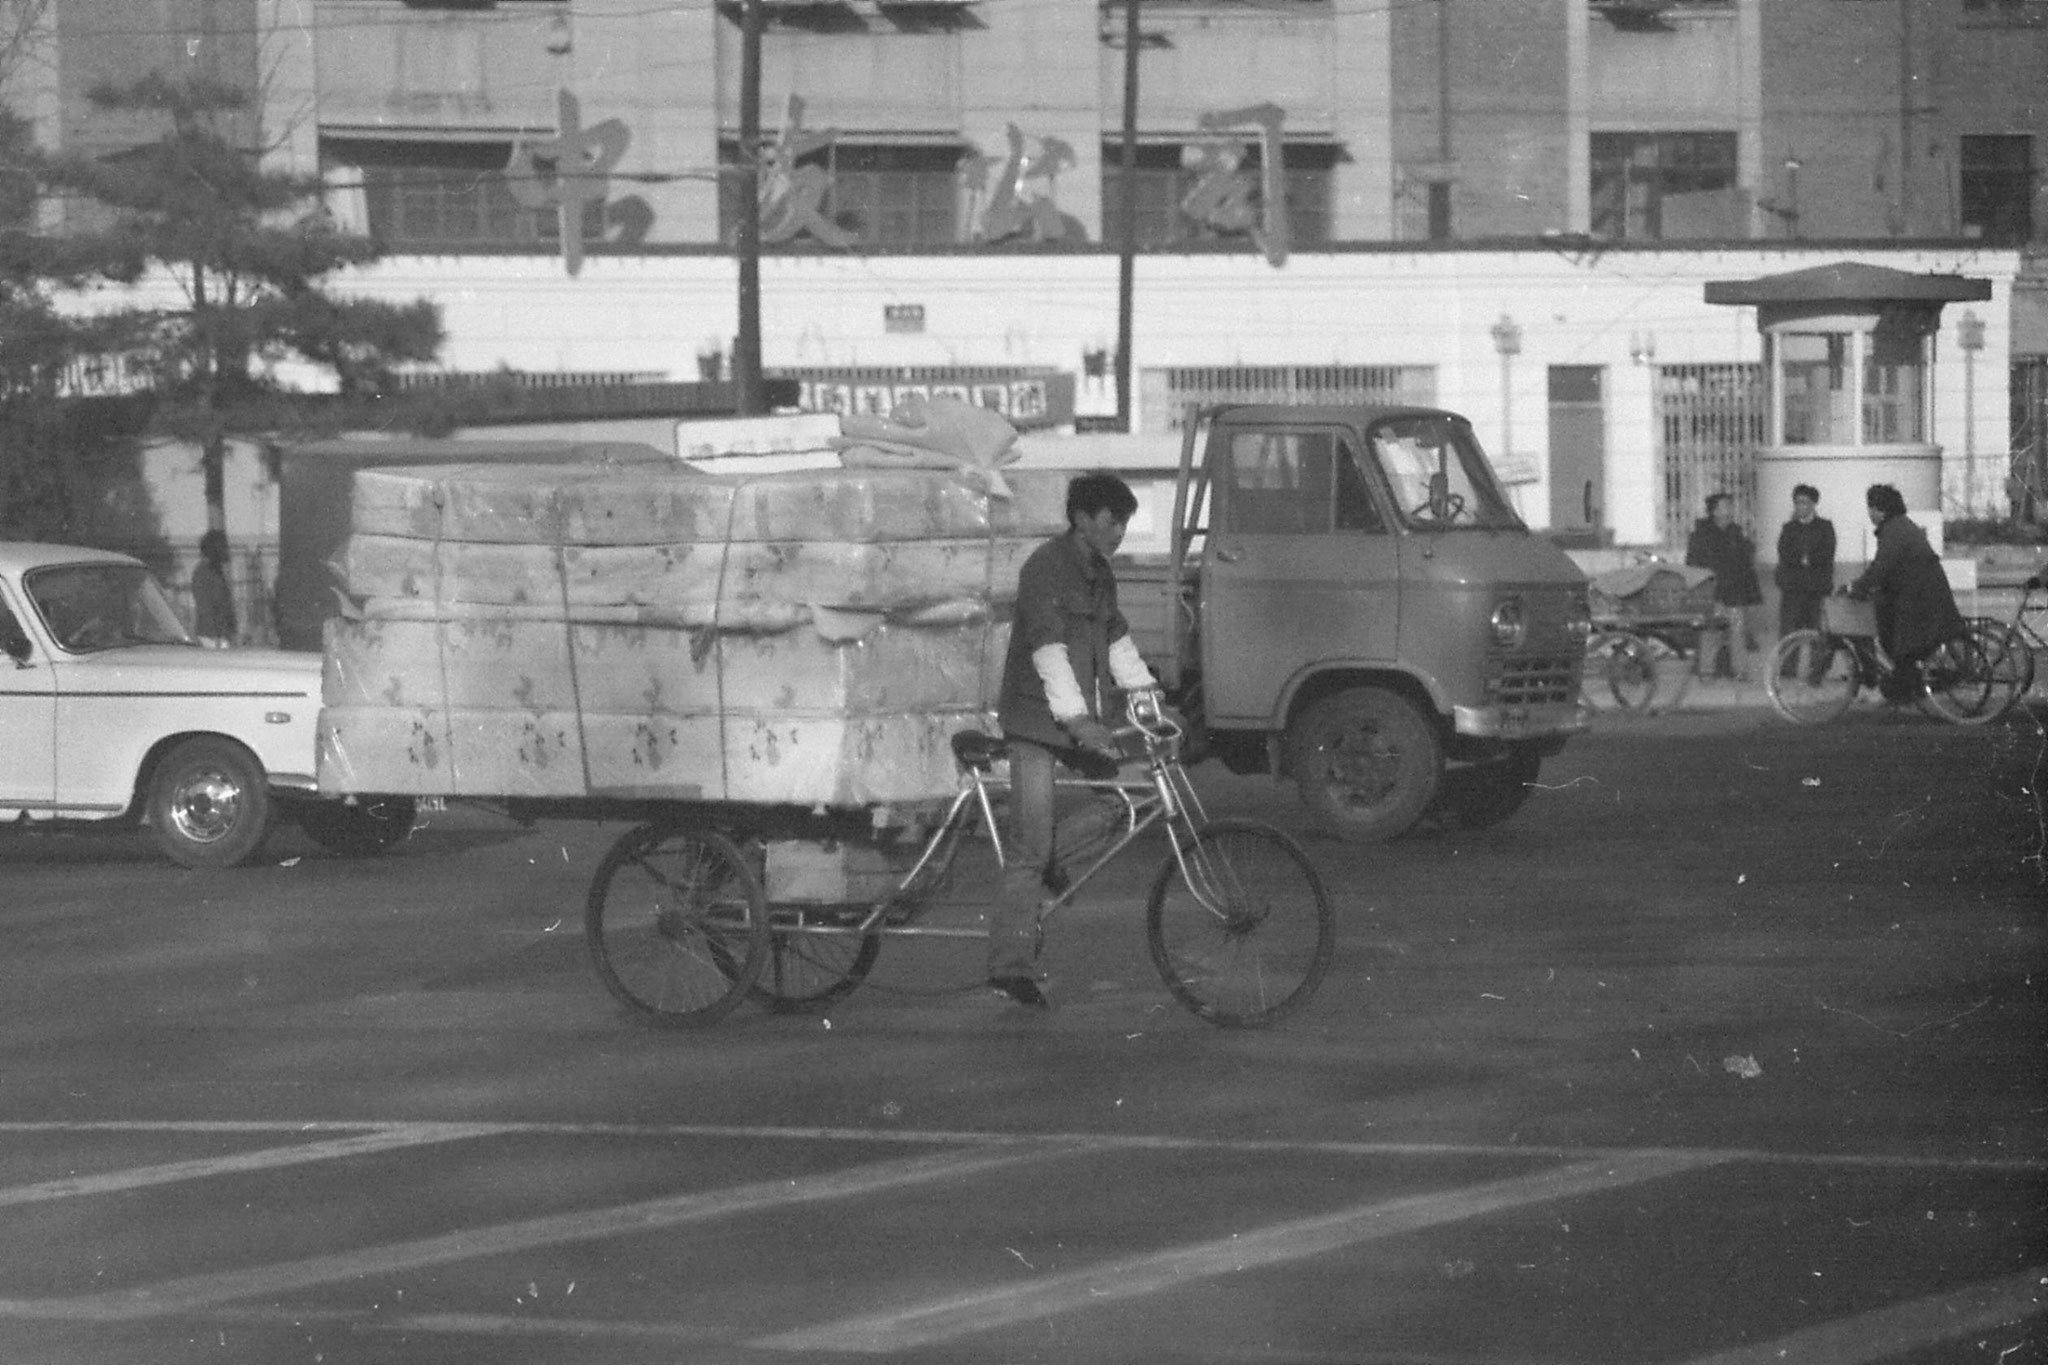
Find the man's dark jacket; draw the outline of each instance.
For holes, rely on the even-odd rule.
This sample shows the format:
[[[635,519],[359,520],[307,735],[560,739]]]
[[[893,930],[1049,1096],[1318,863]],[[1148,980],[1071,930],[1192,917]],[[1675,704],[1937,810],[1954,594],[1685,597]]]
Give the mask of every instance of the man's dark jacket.
[[[1115,686],[1109,660],[1110,643],[1131,632],[1119,608],[1112,567],[1072,532],[1053,538],[1035,549],[1020,569],[1017,601],[998,703],[998,718],[1005,735],[1065,750],[1074,742],[1052,715],[1046,691],[1030,656],[1045,645],[1063,642],[1091,716],[1101,720],[1101,708]]]
[[[1804,523],[1795,517],[1783,525],[1778,541],[1774,582],[1781,591],[1825,595],[1834,589],[1834,562],[1836,551],[1836,534],[1831,522],[1818,516]]]
[[[1721,605],[1744,606],[1761,603],[1762,595],[1754,564],[1754,546],[1742,530],[1732,523],[1724,529],[1707,517],[1696,522],[1688,542],[1685,564],[1709,569],[1715,573],[1715,601]]]
[[[1877,527],[1877,551],[1870,564],[1851,587],[1853,597],[1873,599],[1880,641],[1893,659],[1921,655],[1963,631],[1964,623],[1939,558],[1921,528],[1906,516],[1894,514]]]

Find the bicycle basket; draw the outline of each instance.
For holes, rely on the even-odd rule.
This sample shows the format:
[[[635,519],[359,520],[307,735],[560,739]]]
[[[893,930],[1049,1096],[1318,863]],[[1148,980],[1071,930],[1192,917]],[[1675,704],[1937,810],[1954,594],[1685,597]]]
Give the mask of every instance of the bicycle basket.
[[[1844,636],[1875,636],[1877,632],[1874,607],[1872,603],[1838,595],[1831,595],[1822,600],[1822,626],[1828,633]]]

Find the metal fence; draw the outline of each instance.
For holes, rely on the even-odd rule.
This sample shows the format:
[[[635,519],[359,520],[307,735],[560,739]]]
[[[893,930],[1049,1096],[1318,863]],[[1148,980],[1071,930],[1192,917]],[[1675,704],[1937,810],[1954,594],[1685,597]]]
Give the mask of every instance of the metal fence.
[[[2048,355],[2026,355],[2014,357],[2010,367],[2011,500],[2013,515],[2020,520],[2037,523],[2048,522]]]
[[[1718,491],[1734,494],[1737,522],[1754,527],[1756,511],[1756,456],[1766,437],[1766,388],[1761,364],[1754,363],[1668,365],[1658,367],[1657,396],[1662,437],[1660,525],[1665,546],[1684,546],[1694,521],[1704,514],[1705,497]]]
[[[1143,371],[1140,384],[1140,431],[1149,434],[1179,432],[1187,404],[1230,403],[1290,404],[1434,404],[1436,392],[1436,369],[1431,365],[1235,366],[1161,368]]]

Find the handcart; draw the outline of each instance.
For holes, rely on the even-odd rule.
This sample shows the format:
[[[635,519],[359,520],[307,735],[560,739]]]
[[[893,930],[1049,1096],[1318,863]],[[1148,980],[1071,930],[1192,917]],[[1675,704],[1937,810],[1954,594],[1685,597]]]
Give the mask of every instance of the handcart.
[[[1717,612],[1714,596],[1715,580],[1712,571],[1653,560],[1596,575],[1588,585],[1593,628],[1587,643],[1586,686],[1604,685],[1615,704],[1628,711],[1649,713],[1677,708],[1691,687],[1702,635],[1713,623]]]
[[[585,941],[598,976],[612,994],[652,1023],[683,1028],[713,1023],[749,999],[780,1011],[822,1008],[844,998],[868,976],[886,939],[986,937],[985,929],[928,922],[927,910],[943,897],[966,842],[980,832],[1002,865],[1001,808],[1009,790],[1004,742],[974,729],[950,740],[960,780],[952,796],[926,810],[819,811],[729,803],[617,802],[604,812],[640,821],[605,853],[593,877],[585,910]],[[1329,967],[1335,939],[1331,902],[1314,867],[1291,837],[1258,821],[1208,819],[1180,761],[1181,726],[1156,701],[1137,699],[1118,737],[1133,761],[1127,775],[1060,778],[1061,788],[1114,806],[1117,825],[1106,846],[1084,852],[1048,902],[1048,918],[1153,826],[1165,825],[1170,848],[1150,886],[1145,928],[1152,960],[1172,997],[1200,1017],[1221,1026],[1267,1025],[1305,1004]],[[548,803],[520,803],[524,817],[563,814]]]

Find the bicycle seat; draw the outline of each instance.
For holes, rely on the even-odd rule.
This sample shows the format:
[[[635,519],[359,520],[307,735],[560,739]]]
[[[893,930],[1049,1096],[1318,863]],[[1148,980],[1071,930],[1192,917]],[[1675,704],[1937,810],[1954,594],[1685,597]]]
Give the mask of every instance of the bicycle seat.
[[[963,730],[953,734],[950,743],[957,763],[964,768],[987,773],[994,763],[1008,758],[1008,746],[1005,740],[978,730]]]

